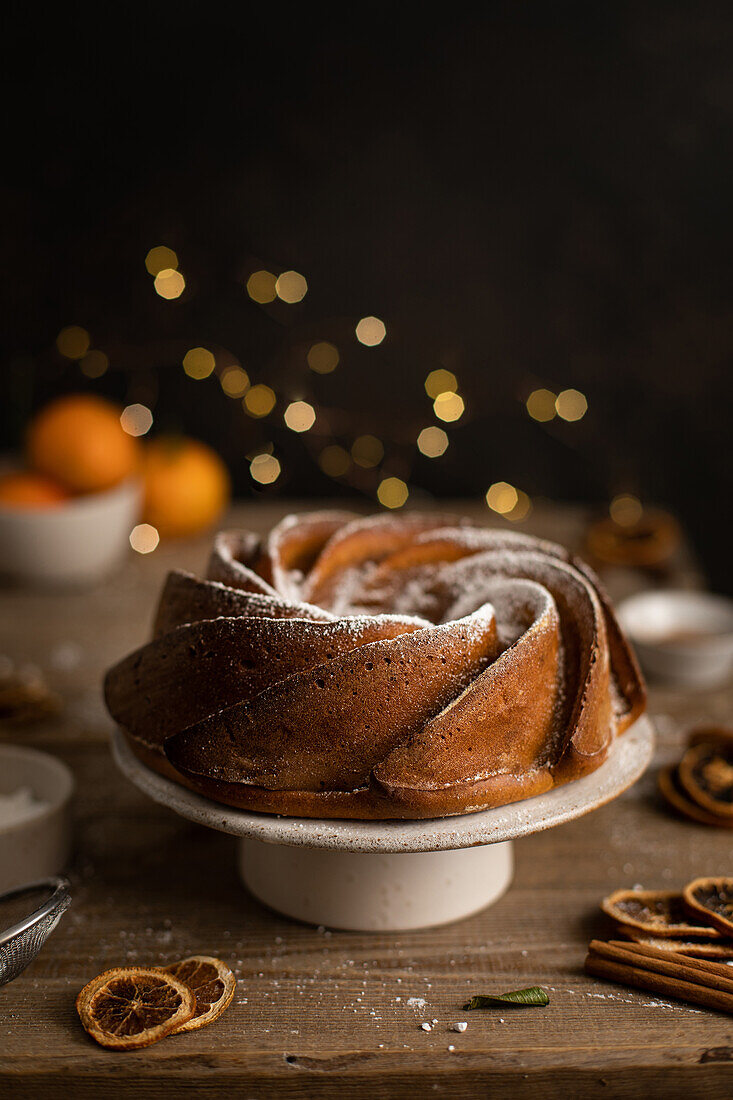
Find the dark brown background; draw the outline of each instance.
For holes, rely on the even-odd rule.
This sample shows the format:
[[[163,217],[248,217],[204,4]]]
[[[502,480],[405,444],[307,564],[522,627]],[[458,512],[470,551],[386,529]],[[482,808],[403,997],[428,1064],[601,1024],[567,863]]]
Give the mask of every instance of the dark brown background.
[[[59,8],[54,17],[15,5],[5,45],[7,166],[2,177],[5,376],[1,422],[8,445],[17,443],[27,414],[54,393],[83,388],[152,405],[157,428],[183,429],[216,445],[230,464],[239,494],[253,493],[245,454],[272,440],[285,471],[270,493],[317,495],[352,491],[324,477],[301,438],[286,433],[278,415],[255,423],[214,384],[191,382],[180,367],[182,353],[196,343],[225,348],[259,381],[332,410],[336,436],[373,432],[387,441],[386,468],[433,495],[480,496],[492,481],[506,479],[531,494],[603,503],[624,488],[675,509],[687,525],[716,587],[730,587],[727,547],[719,532],[729,508],[732,320],[730,302],[733,76],[733,21],[728,4],[642,3],[625,5],[493,4],[478,17],[445,7],[438,21],[422,6],[360,6],[334,20],[315,4],[290,15],[284,6],[194,4]],[[421,382],[441,362],[457,372],[468,407],[443,460],[429,461],[415,453],[414,436],[432,418]],[[537,385],[581,388],[591,408],[580,424],[537,425],[527,417],[523,399]],[[249,270],[302,270],[310,288],[302,306],[257,307],[242,289]],[[93,383],[55,354],[54,336],[67,323],[82,323],[111,358],[111,371]],[[177,249],[189,289],[176,303],[157,298],[142,262],[149,247],[162,242]],[[303,349],[323,337],[342,347],[342,366],[322,379],[306,370]],[[372,312],[386,320],[389,337],[379,349],[362,349],[353,338],[354,320]]]

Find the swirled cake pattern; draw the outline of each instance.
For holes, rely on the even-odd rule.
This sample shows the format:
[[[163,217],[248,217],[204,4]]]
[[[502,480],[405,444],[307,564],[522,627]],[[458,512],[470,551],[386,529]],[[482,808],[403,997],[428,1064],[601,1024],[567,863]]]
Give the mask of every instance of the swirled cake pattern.
[[[151,767],[220,802],[257,811],[318,818],[426,818],[462,814],[532,796],[591,772],[603,762],[613,741],[645,710],[645,691],[637,666],[604,592],[590,569],[559,546],[514,532],[489,530],[449,517],[421,514],[359,518],[340,511],[287,517],[263,540],[245,532],[222,532],[216,537],[205,579],[177,570],[168,575],[157,610],[152,640],[111,669],[104,682],[107,706],[137,755]]]

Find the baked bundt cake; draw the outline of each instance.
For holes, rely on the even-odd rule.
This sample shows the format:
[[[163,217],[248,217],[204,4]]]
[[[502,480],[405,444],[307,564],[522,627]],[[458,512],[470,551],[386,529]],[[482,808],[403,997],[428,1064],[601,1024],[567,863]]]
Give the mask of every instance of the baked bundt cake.
[[[340,511],[286,517],[263,541],[245,532],[222,532],[216,537],[205,580],[178,570],[168,575],[157,611],[153,640],[115,666],[105,678],[106,704],[137,755],[151,767],[224,804],[270,813],[323,818],[425,818],[468,813],[535,795],[592,771],[603,762],[613,741],[645,710],[645,691],[637,665],[601,587],[589,568],[557,545],[513,532],[488,530],[451,517],[422,514],[361,518]]]

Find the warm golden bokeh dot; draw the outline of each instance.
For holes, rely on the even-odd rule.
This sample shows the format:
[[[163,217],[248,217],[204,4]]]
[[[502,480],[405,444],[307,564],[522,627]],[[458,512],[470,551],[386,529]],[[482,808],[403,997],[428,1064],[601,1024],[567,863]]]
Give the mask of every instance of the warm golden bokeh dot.
[[[80,365],[80,369],[85,376],[92,379],[100,377],[106,372],[109,366],[109,360],[106,354],[102,350],[92,349],[82,359]]]
[[[631,494],[620,494],[612,499],[609,510],[611,517],[616,524],[623,527],[633,527],[640,521],[643,513],[643,508],[639,499]]]
[[[296,401],[289,404],[284,413],[284,420],[288,428],[299,433],[305,432],[312,428],[316,418],[316,414],[313,406],[304,401]]]
[[[212,352],[203,347],[196,347],[189,350],[183,358],[183,364],[184,372],[191,378],[197,380],[201,380],[210,376],[214,370],[216,365],[215,358]]]
[[[261,418],[266,416],[274,409],[276,402],[276,396],[273,390],[265,384],[258,384],[251,387],[246,394],[243,401],[243,405],[247,413],[256,418]]]
[[[171,268],[164,268],[156,276],[154,282],[155,291],[164,299],[171,300],[179,298],[185,289],[185,281],[183,275],[178,271]]]
[[[363,318],[357,323],[355,331],[358,341],[366,346],[370,347],[379,345],[384,339],[386,335],[386,327],[383,321],[374,316],[368,316]]]
[[[221,387],[225,394],[233,398],[242,398],[246,393],[250,385],[248,373],[241,366],[232,365],[223,370],[219,379]]]
[[[442,428],[435,426],[431,426],[423,429],[419,434],[417,440],[417,444],[418,448],[422,454],[428,457],[433,458],[439,457],[444,454],[449,444],[449,439],[447,434]]]
[[[376,437],[370,434],[366,434],[358,437],[354,442],[351,448],[351,455],[354,462],[358,465],[364,468],[372,468],[378,465],[384,456],[384,448],[382,442]]]
[[[531,500],[529,496],[521,490],[517,490],[517,502],[510,512],[506,513],[506,518],[513,522],[518,522],[524,519],[528,515],[531,510]]]
[[[339,352],[335,345],[326,341],[322,341],[313,345],[309,350],[307,354],[307,361],[309,366],[315,373],[324,374],[331,373],[337,366],[339,362]]]
[[[281,466],[279,461],[274,455],[267,453],[263,453],[254,457],[250,464],[250,474],[255,481],[261,484],[272,484],[277,480],[281,472]]]
[[[277,281],[276,276],[270,272],[265,270],[259,270],[250,275],[246,285],[247,292],[252,300],[260,304],[268,304],[275,300],[277,296],[277,291],[276,287]]]
[[[91,339],[89,334],[83,327],[72,325],[64,328],[60,331],[56,339],[56,346],[61,355],[71,360],[78,360],[83,358],[89,350]]]
[[[566,421],[573,422],[580,420],[586,413],[588,406],[586,397],[579,391],[575,389],[567,389],[562,391],[557,397],[555,404],[557,415]]]
[[[142,404],[136,403],[128,406],[124,409],[120,416],[120,422],[124,431],[132,436],[137,437],[144,435],[149,431],[153,423],[153,416],[151,410]]]
[[[333,444],[326,447],[319,456],[319,464],[323,472],[330,477],[340,477],[347,473],[351,465],[351,459],[349,454],[342,446]]]
[[[387,477],[380,482],[377,491],[377,496],[380,503],[387,508],[394,509],[401,507],[406,503],[409,495],[409,491],[406,484],[402,479],[395,477]]]
[[[465,407],[463,399],[457,393],[451,392],[442,392],[436,397],[433,404],[434,412],[437,417],[445,422],[453,422],[458,420],[463,414]]]
[[[150,275],[156,276],[161,272],[165,270],[177,270],[179,261],[175,251],[166,246],[161,245],[150,249],[145,259],[145,266]]]
[[[288,304],[294,304],[300,302],[305,296],[308,289],[308,285],[305,277],[293,270],[282,273],[276,280],[275,288],[277,296],[284,302]]]
[[[541,388],[532,392],[527,399],[526,404],[527,411],[532,418],[539,422],[547,422],[553,419],[556,414],[556,395],[547,389]]]
[[[155,527],[147,523],[143,523],[134,527],[130,534],[129,539],[132,549],[141,554],[147,554],[155,550],[159,543],[159,533]]]
[[[454,373],[445,369],[440,368],[430,372],[426,378],[424,384],[426,393],[433,399],[437,398],[441,393],[448,392],[455,392],[458,388],[458,382]]]
[[[486,493],[486,501],[489,507],[494,511],[500,514],[505,515],[511,512],[517,506],[519,499],[517,490],[509,483],[502,481],[493,484]]]

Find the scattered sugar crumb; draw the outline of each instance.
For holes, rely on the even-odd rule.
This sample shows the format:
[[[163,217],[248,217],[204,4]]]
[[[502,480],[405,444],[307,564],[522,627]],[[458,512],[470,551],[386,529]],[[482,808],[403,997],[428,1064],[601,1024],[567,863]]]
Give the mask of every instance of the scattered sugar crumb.
[[[456,1032],[461,1033],[466,1031],[468,1025],[466,1021],[458,1021],[450,1024],[450,1029]]]

